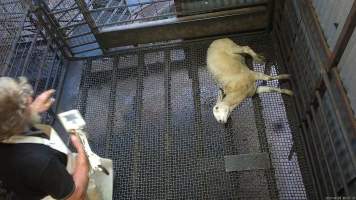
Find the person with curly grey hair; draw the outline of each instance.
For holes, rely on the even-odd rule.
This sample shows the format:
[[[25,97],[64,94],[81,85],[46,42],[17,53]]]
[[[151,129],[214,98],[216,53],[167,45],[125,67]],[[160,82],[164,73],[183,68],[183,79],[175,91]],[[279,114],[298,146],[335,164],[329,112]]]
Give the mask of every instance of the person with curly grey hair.
[[[40,114],[47,111],[53,103],[55,90],[49,90],[44,92],[35,98],[32,97],[33,93],[33,89],[24,76],[17,79],[7,77],[0,77],[0,156],[1,160],[0,171],[0,193],[5,193],[8,199],[14,199],[35,200],[50,196],[56,199],[63,199],[76,200],[85,199],[86,191],[88,183],[88,177],[89,165],[82,145],[78,137],[71,134],[71,139],[73,146],[77,149],[76,166],[73,173],[69,174],[66,169],[67,161],[66,154],[42,144],[15,142],[17,138],[24,138],[35,137],[49,139],[51,136],[44,130],[35,126],[41,122]]]

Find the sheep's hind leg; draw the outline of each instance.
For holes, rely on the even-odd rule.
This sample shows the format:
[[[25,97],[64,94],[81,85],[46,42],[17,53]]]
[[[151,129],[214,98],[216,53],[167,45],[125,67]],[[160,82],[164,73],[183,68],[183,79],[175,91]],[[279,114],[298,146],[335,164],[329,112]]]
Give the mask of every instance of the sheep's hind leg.
[[[258,87],[257,88],[256,92],[257,94],[266,93],[275,92],[288,95],[292,96],[293,94],[294,93],[290,90],[286,89],[282,89],[273,87],[264,86],[260,86]]]
[[[265,62],[265,58],[261,55],[260,55],[255,52],[248,46],[239,46],[235,48],[234,49],[234,53],[241,54],[241,53],[245,53],[251,56],[253,59],[254,60],[258,63],[263,63]]]
[[[266,81],[275,80],[290,79],[290,75],[288,74],[283,74],[275,76],[270,76],[263,73],[255,72],[254,71],[256,80],[264,80]]]

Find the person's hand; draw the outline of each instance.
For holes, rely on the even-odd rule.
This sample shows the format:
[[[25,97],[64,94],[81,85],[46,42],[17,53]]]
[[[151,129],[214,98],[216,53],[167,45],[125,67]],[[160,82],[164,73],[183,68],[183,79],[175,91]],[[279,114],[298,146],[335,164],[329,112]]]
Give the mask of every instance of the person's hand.
[[[54,98],[52,98],[55,92],[55,90],[51,89],[52,90],[48,90],[42,93],[34,99],[30,105],[30,109],[34,112],[40,113],[45,112],[49,109],[54,102]]]
[[[76,149],[78,153],[84,153],[84,148],[78,136],[76,135],[74,134],[76,133],[72,133],[70,136],[71,141],[73,145]]]

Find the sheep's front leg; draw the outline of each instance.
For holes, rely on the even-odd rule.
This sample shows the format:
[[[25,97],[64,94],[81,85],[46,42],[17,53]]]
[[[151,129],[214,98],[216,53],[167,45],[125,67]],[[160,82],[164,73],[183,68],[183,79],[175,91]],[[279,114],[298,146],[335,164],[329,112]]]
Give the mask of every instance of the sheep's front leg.
[[[283,74],[275,76],[270,76],[263,73],[255,72],[254,71],[255,79],[258,80],[263,80],[267,81],[274,80],[289,79],[290,79],[290,75],[288,74]]]
[[[288,95],[292,96],[293,94],[293,92],[291,90],[285,89],[276,88],[272,87],[264,86],[260,86],[258,87],[257,88],[256,92],[257,94],[266,93],[275,92]]]
[[[236,46],[238,47],[234,48],[234,53],[238,54],[245,53],[251,56],[253,59],[254,60],[259,63],[264,63],[265,58],[261,55],[260,55],[255,52],[248,46]]]

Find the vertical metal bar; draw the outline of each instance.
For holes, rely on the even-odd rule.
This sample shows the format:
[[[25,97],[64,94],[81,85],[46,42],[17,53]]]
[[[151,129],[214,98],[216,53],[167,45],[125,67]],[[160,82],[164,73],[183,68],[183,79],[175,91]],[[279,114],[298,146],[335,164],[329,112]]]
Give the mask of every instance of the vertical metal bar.
[[[45,86],[45,90],[47,90],[49,86],[49,83],[51,79],[54,67],[56,63],[56,61],[58,61],[56,69],[57,68],[58,68],[60,64],[59,57],[58,59],[57,55],[54,55],[53,61],[51,65],[50,70],[48,74],[48,75]]]
[[[92,65],[92,60],[87,60],[86,65],[83,69],[83,72],[81,77],[79,97],[80,97],[79,102],[79,110],[83,117],[84,118],[85,118],[86,112],[86,107],[88,95],[88,93],[89,87],[85,85],[88,84],[90,84],[90,77]]]
[[[341,176],[342,184],[344,185],[345,189],[344,189],[346,194],[350,194],[350,191],[348,190],[347,183],[343,174],[343,172],[342,167],[341,167],[339,158],[336,151],[335,144],[334,146],[333,140],[331,136],[331,132],[329,128],[328,123],[326,119],[326,116],[322,107],[322,100],[320,95],[319,92],[316,92],[317,101],[318,101],[320,108],[320,112],[322,116],[323,117],[321,117],[325,125],[327,130],[327,134],[329,141],[330,141],[334,156],[336,160],[337,167]]]
[[[17,54],[15,53],[14,55],[13,52],[14,52],[17,45],[17,43],[21,35],[22,29],[23,25],[24,26],[26,19],[28,15],[28,9],[24,15],[23,20],[24,21],[21,21],[20,27],[17,31],[12,44],[10,50],[10,54],[12,55],[8,55],[5,62],[5,66],[3,70],[0,73],[0,75],[4,76],[7,70],[10,65],[11,58],[14,57],[12,56]],[[10,73],[11,68],[8,72]]]
[[[39,34],[39,30],[38,30],[35,35],[32,41],[31,40],[31,45],[26,57],[24,63],[23,68],[21,74],[21,76],[23,76],[29,65],[29,60],[33,52],[34,47],[37,41],[37,38]],[[16,75],[17,77],[17,74]]]
[[[165,122],[166,126],[165,129],[166,129],[164,138],[165,156],[166,169],[165,176],[165,199],[173,199],[173,197],[171,185],[173,184],[172,175],[173,158],[172,157],[172,123],[172,115],[171,92],[171,67],[170,52],[171,51],[168,50],[164,51],[164,58],[165,66],[164,77],[165,99]]]
[[[261,104],[261,98],[258,94],[252,98],[254,114],[258,136],[259,144],[259,148],[260,152],[265,152],[269,154],[269,161],[271,164],[271,168],[269,169],[264,170],[264,175],[267,180],[268,184],[267,185],[270,199],[278,199],[278,191],[277,186],[276,179],[274,175],[274,169],[270,155],[271,155],[271,153],[268,146],[268,142],[266,134],[266,130],[265,121],[263,115],[263,107]],[[267,64],[270,62],[266,62],[264,72],[266,74],[270,74],[271,69],[270,65]],[[252,63],[251,70],[253,70],[253,65]],[[267,144],[264,147],[263,144]]]
[[[313,120],[310,120],[314,122],[314,125],[316,129],[316,133],[317,137],[315,138],[314,136],[314,140],[318,140],[321,146],[321,150],[323,155],[324,160],[325,158],[326,166],[327,170],[329,179],[332,187],[334,197],[335,196],[337,196],[337,191],[332,175],[331,170],[328,159],[327,160],[326,148],[324,143],[323,142],[320,129],[318,124],[316,121],[317,117],[316,116],[316,112],[313,106],[310,106],[310,108]],[[322,109],[320,104],[319,103],[319,108]]]
[[[40,65],[37,67],[39,67],[39,71],[37,72],[36,83],[35,81],[34,91],[35,95],[37,92],[39,83],[42,76],[42,72],[45,66],[46,61],[48,54],[50,50],[49,48],[49,44],[47,44],[46,47],[44,54],[42,56],[42,60],[41,58]]]
[[[308,140],[305,137],[305,135],[309,134],[306,128],[304,123],[302,123],[302,133],[301,135],[303,140],[306,145],[305,152],[305,156],[306,154],[309,160],[308,165],[311,161],[311,166],[313,178],[313,182],[315,186],[316,184],[317,190],[317,192],[316,193],[318,198],[316,199],[323,199],[322,194],[323,194],[321,189],[321,185],[317,175],[317,171],[315,167],[316,166],[314,162],[315,161],[312,155],[314,154],[311,152],[311,148],[310,148]]]
[[[57,91],[55,99],[60,99],[63,93],[63,90],[64,80],[67,74],[67,72],[68,62],[65,60],[60,67],[61,68],[60,73],[61,76],[60,77],[59,83],[57,87],[58,88],[55,88],[58,92]],[[53,106],[53,111],[54,115],[52,119],[54,120],[50,123],[54,123],[55,115],[57,113],[60,102],[56,101],[54,107]],[[55,82],[55,81],[56,80],[52,81]],[[62,70],[63,68],[63,72]]]
[[[28,52],[27,47],[28,49],[31,45],[31,43],[25,42],[24,44],[24,48],[21,48],[19,44],[18,49],[21,49],[19,54],[21,54],[21,56],[19,58],[18,66],[15,66],[15,70],[16,70],[14,74],[14,76],[17,76],[24,67],[24,63],[25,59],[24,58],[27,52]],[[18,59],[13,59],[13,66],[16,61],[14,61]]]
[[[62,68],[63,64],[63,62],[61,59],[60,65],[57,67],[53,81],[51,85],[51,88],[55,88],[56,87],[55,83],[57,82],[58,75],[62,74],[61,73]]]
[[[350,141],[347,134],[349,132],[347,132],[342,118],[335,99],[333,95],[334,95],[331,91],[331,84],[329,80],[328,75],[324,72],[323,74],[322,72],[324,82],[326,87],[326,93],[328,93],[329,94],[332,106],[334,109],[337,121],[340,126],[342,135],[346,145],[348,152],[350,155],[353,166],[356,167],[356,159],[354,155],[355,155],[350,143]]]
[[[110,89],[109,99],[108,108],[108,114],[107,127],[105,144],[106,144],[105,156],[109,158],[109,154],[112,150],[112,142],[114,131],[113,129],[115,124],[115,119],[116,103],[117,87],[119,72],[118,63],[118,59],[119,58],[115,57],[112,64],[113,64]]]
[[[139,182],[139,172],[141,156],[140,149],[141,145],[141,141],[143,129],[142,121],[143,101],[143,91],[144,87],[143,83],[144,73],[144,53],[139,53],[138,56],[138,61],[137,80],[137,84],[134,109],[135,107],[135,117],[136,115],[135,123],[136,125],[134,135],[133,160],[132,179],[131,188],[133,188],[132,197],[132,199],[138,199],[139,194],[138,193],[137,186]]]
[[[326,178],[323,169],[322,171],[323,163],[321,161],[321,156],[323,155],[318,155],[318,150],[319,148],[315,143],[316,140],[313,135],[314,135],[314,132],[310,131],[309,133],[310,137],[310,142],[313,145],[316,152],[312,152],[312,154],[317,155],[315,156],[319,165],[319,171],[318,171],[321,176],[321,177],[323,184],[324,191],[329,192],[328,189]],[[313,124],[310,118],[309,114],[306,115],[307,122],[309,125],[310,130],[316,130],[313,128]],[[330,177],[330,174],[329,175]]]
[[[197,143],[199,159],[204,157],[204,144],[203,135],[202,116],[201,112],[200,91],[200,87],[199,80],[198,67],[196,62],[196,58],[194,50],[191,48],[189,48],[187,57],[190,62],[189,70],[190,78],[192,81],[192,89],[194,102],[195,116],[194,115],[195,121],[195,127],[198,144]]]
[[[261,100],[259,96],[255,96],[252,98],[253,104],[254,113],[256,124],[256,126],[258,133],[259,146],[260,152],[267,152],[269,155],[269,162],[272,163],[272,161],[270,157],[270,151],[268,147],[268,141],[266,135],[266,129],[263,116],[262,109]],[[278,191],[276,181],[274,174],[274,168],[272,164],[271,163],[271,168],[269,169],[264,170],[264,175],[266,178],[268,183],[267,185],[270,199],[278,199]],[[264,146],[263,148],[262,144],[266,144],[265,148]],[[262,123],[257,123],[260,122]]]
[[[204,147],[205,147],[202,119],[200,96],[200,86],[199,81],[198,66],[196,58],[195,51],[192,47],[189,47],[187,52],[188,52],[187,56],[188,60],[190,63],[189,69],[190,73],[190,78],[192,81],[192,88],[194,103],[194,107],[195,111],[194,114],[195,126],[195,130],[197,141],[196,145],[197,149],[197,156],[198,162],[203,160],[205,157],[205,152]],[[201,173],[202,179],[202,184],[201,182],[203,188],[207,188],[207,186],[208,181],[205,173]],[[208,198],[207,193],[203,193],[203,199],[207,199]],[[207,189],[205,190],[208,191]]]

